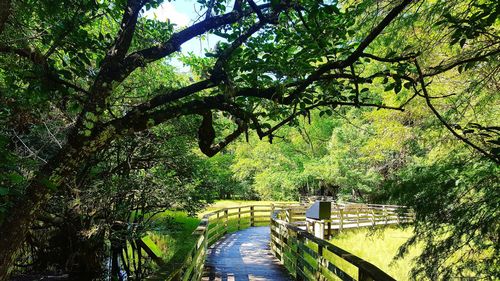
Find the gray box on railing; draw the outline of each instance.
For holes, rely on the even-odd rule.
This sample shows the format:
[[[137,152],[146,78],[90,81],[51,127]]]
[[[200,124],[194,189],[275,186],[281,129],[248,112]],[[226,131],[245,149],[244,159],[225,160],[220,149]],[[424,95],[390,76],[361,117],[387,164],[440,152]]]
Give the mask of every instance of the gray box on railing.
[[[323,201],[316,201],[306,212],[306,217],[310,219],[323,220],[327,220],[331,218],[331,202]]]

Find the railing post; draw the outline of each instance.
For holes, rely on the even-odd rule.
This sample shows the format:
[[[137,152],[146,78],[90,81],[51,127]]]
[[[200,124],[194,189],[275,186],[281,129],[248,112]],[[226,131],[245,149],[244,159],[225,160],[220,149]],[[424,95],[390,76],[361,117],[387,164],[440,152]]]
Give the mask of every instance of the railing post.
[[[250,206],[250,225],[251,227],[255,226],[254,213],[254,206]]]
[[[275,206],[274,203],[271,203],[270,217],[269,215],[270,222],[272,221],[272,217],[275,210]]]
[[[209,221],[207,221],[207,228],[206,226],[205,231],[203,235],[205,236],[204,242],[203,245],[204,243],[203,247],[204,245],[205,255],[208,248],[208,238],[209,240],[208,229]]]
[[[238,219],[237,226],[238,230],[240,230],[241,216],[241,207],[239,207],[238,210]]]
[[[356,208],[357,212],[357,226],[359,229],[360,225],[360,208],[358,208],[360,207]]]
[[[343,219],[344,215],[343,217],[343,209],[339,209],[339,220],[340,222],[339,227],[339,231],[340,233],[343,229],[343,223],[344,225],[343,221],[344,217]]]
[[[283,242],[282,227],[279,225],[278,224],[276,228],[275,226],[275,233],[277,241],[274,242],[274,244],[276,255],[281,262],[284,263],[284,251]],[[278,252],[279,249],[279,254]]]
[[[224,234],[227,234],[228,230],[228,223],[229,211],[226,207],[226,209],[224,209]]]
[[[189,275],[191,275],[196,276],[198,272],[197,271],[197,260],[195,259],[199,248],[198,249],[198,244],[193,251],[191,253],[191,259],[192,263],[194,266],[192,272],[193,273]]]
[[[274,223],[271,216],[270,223],[270,244],[271,252],[276,258],[275,243],[275,242],[273,238],[275,234],[274,234],[276,231]]]
[[[221,237],[220,232],[219,226],[220,220],[220,211],[217,211],[217,218],[215,227],[217,228],[216,235],[219,239],[220,235]]]
[[[389,224],[388,223],[388,220],[386,207],[387,206],[383,205],[383,218],[384,216],[385,225]]]
[[[375,226],[376,222],[375,224],[375,218],[374,209],[372,208],[370,208],[371,212],[372,222],[372,226]]]
[[[295,280],[300,281],[301,281],[305,280],[304,275],[303,277],[302,273],[304,270],[304,266],[302,263],[302,258],[297,258],[302,256],[302,250],[300,246],[302,243],[303,245],[303,239],[300,232],[297,232],[297,251],[296,268],[295,270],[296,272]]]
[[[318,244],[318,249],[317,253],[318,257],[317,258],[318,268],[316,274],[316,280],[324,280],[322,273],[322,270],[325,265],[326,267],[323,256],[323,246]]]

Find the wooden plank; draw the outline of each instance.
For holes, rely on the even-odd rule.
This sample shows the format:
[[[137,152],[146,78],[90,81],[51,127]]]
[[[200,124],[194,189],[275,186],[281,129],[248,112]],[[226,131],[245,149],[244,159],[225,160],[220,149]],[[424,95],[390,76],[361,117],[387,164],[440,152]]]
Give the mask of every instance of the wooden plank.
[[[327,261],[327,265],[328,271],[339,278],[344,281],[355,281],[355,279],[339,268],[333,264],[329,261]]]
[[[269,220],[270,218],[268,214],[264,215],[254,215],[254,218],[265,218]]]
[[[316,259],[318,256],[318,254],[312,249],[308,247],[304,244],[302,243],[298,243],[298,247],[304,252],[310,256],[314,259]]]

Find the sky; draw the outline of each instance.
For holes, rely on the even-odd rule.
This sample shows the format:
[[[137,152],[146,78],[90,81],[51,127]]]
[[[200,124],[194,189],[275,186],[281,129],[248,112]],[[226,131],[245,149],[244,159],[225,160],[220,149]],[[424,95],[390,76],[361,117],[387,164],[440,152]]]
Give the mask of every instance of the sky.
[[[156,9],[152,9],[146,12],[143,16],[150,18],[155,18],[161,21],[167,21],[167,19],[176,24],[178,28],[186,27],[192,25],[200,16],[200,5],[194,0],[179,0],[171,2],[165,1],[161,6]],[[216,35],[210,35],[203,40],[199,38],[194,38],[182,45],[181,50],[182,54],[187,54],[188,52],[192,52],[200,56],[204,56],[205,52],[204,49],[211,49],[215,46],[216,42],[220,40]],[[183,66],[181,62],[175,58],[172,59],[172,64],[177,67],[180,71],[185,72],[189,70],[187,67]]]

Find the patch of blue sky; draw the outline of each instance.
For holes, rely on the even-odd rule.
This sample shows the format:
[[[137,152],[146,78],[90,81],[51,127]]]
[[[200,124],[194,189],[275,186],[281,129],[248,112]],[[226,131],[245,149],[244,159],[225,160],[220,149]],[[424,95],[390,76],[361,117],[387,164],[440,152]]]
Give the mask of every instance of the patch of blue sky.
[[[176,24],[176,28],[179,29],[185,28],[191,26],[192,24],[201,20],[205,17],[205,12],[196,0],[179,0],[177,1],[165,1],[157,8],[145,12],[144,16],[150,18],[154,18],[161,21],[165,21],[169,20],[172,23]],[[209,34],[208,36],[206,35],[194,38],[188,41],[181,46],[181,53],[174,55],[171,59],[171,63],[182,72],[189,72],[189,68],[184,65],[179,59],[180,54],[186,55],[189,53],[193,53],[198,56],[205,56],[206,50],[211,50],[216,46],[217,42],[223,40],[223,39],[217,36]]]

